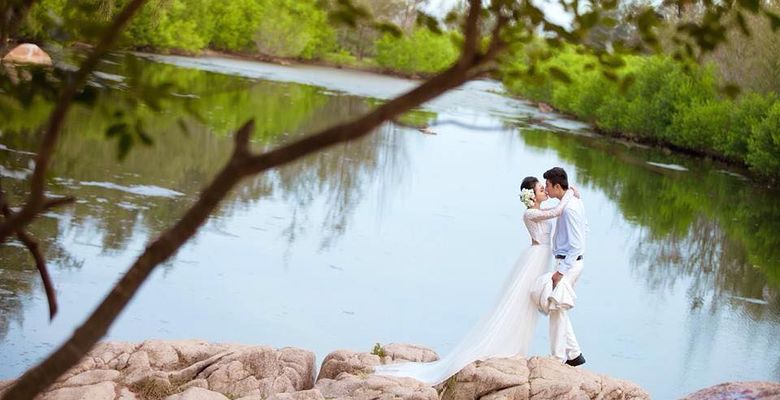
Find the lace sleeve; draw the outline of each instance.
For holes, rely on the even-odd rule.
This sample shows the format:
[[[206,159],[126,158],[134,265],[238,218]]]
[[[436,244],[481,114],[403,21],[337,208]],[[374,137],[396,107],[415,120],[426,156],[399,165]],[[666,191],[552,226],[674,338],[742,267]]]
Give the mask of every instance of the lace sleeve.
[[[568,190],[562,199],[557,206],[553,208],[549,208],[534,210],[528,214],[529,219],[536,222],[549,219],[555,218],[561,215],[564,209],[573,195],[573,191]]]

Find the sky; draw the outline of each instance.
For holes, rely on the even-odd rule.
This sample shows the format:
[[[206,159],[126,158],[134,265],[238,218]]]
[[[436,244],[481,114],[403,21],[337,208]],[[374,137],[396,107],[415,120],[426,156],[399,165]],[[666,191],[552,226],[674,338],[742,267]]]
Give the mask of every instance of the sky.
[[[536,0],[535,2],[543,10],[549,21],[564,26],[569,26],[572,17],[566,12],[563,9],[557,1],[543,0]],[[427,5],[425,8],[428,12],[438,17],[444,17],[449,10],[455,5],[462,0],[429,0]]]

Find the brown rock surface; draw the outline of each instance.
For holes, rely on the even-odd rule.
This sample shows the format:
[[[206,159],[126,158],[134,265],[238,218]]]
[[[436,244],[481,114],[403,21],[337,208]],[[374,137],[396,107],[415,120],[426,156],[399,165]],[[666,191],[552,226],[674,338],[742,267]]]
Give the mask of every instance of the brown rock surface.
[[[749,382],[732,382],[724,383],[700,390],[685,397],[683,400],[732,400],[736,399],[743,400],[775,400],[780,399],[780,383],[775,382],[755,381]]]
[[[195,340],[173,341],[150,340],[139,344],[112,342],[100,343],[73,368],[61,377],[49,390],[39,397],[40,400],[75,400],[79,399],[112,400],[158,399],[185,400],[238,398],[255,395],[265,398],[281,393],[291,393],[312,389],[314,383],[315,357],[311,351],[293,348],[274,349],[267,346],[258,346],[215,344]],[[7,387],[7,383],[0,383],[0,393]]]
[[[35,44],[25,43],[17,46],[4,56],[2,60],[5,62],[19,64],[52,65],[52,61],[49,55]]]
[[[346,373],[354,375],[365,374],[372,372],[374,366],[391,363],[405,362],[409,361],[416,362],[426,362],[435,361],[439,359],[438,355],[432,350],[418,345],[400,344],[393,343],[380,347],[384,353],[384,357],[374,354],[366,352],[358,352],[350,350],[337,350],[327,355],[323,361],[317,380],[324,379],[335,379],[339,374]]]

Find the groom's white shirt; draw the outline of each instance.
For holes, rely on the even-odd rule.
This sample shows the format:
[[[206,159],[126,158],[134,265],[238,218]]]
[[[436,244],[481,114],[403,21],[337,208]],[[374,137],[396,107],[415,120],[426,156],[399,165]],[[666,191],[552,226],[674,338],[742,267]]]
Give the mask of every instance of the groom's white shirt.
[[[585,214],[584,205],[581,199],[574,197],[569,200],[556,224],[556,228],[553,240],[553,255],[564,255],[565,259],[558,263],[557,271],[565,275],[573,266],[578,256],[584,255],[585,249],[585,236],[587,229],[587,222],[585,218]]]

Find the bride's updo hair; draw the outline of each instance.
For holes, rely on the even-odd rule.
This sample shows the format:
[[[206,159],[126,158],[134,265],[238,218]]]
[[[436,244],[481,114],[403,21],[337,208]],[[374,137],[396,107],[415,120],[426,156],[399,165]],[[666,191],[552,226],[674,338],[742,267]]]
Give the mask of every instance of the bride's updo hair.
[[[521,184],[521,189],[529,189],[535,192],[535,189],[536,185],[539,181],[536,177],[530,176],[524,178]]]

